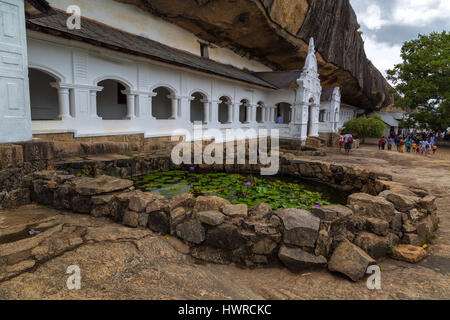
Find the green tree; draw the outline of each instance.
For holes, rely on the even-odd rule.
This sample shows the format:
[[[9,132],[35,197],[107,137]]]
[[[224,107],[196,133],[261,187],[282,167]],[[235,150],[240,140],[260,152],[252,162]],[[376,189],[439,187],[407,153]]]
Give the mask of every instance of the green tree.
[[[426,129],[437,129],[446,130],[450,125],[450,108],[449,104],[450,88],[450,33],[444,31],[441,33],[432,33],[429,35],[419,35],[418,39],[406,42],[402,45],[401,55],[403,62],[399,64],[395,65],[394,69],[387,71],[389,81],[390,79],[396,88],[392,91],[395,95],[395,101],[394,105],[403,109],[409,112],[409,116],[413,119],[419,128]]]
[[[349,121],[345,123],[344,127],[344,131],[356,136],[362,139],[362,143],[365,143],[365,139],[368,137],[382,137],[383,133],[386,126],[384,122],[382,121],[380,116],[376,114],[372,114],[369,118],[364,115],[358,118]]]

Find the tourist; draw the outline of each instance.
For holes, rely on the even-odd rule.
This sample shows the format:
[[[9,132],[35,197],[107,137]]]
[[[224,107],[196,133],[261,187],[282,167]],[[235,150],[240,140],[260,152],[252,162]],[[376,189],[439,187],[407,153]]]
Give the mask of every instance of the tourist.
[[[406,151],[409,153],[411,153],[411,145],[412,143],[410,138],[409,137],[406,141]]]
[[[412,146],[412,152],[416,152],[417,146],[417,145],[414,141],[413,139]]]
[[[349,133],[344,136],[344,144],[345,152],[348,156],[349,155],[352,148],[353,141],[353,137],[352,134]]]
[[[391,151],[392,151],[393,147],[393,140],[394,139],[390,138],[388,140],[388,150]]]
[[[400,144],[398,151],[401,153],[405,153],[406,151],[406,141],[402,136],[399,140],[399,144]]]
[[[277,119],[277,123],[279,124],[283,124],[284,122],[284,120],[282,116],[280,115],[282,114],[278,114]]]
[[[422,155],[428,156],[427,155],[427,151],[429,143],[425,138],[423,141],[422,139],[421,146],[421,151]]]
[[[382,150],[383,138],[385,137],[380,138],[380,140],[378,142],[378,146],[379,150]]]
[[[435,155],[438,149],[437,145],[435,145],[431,148],[433,148],[433,155]]]
[[[339,145],[340,151],[341,153],[344,146],[344,136],[342,135],[340,135],[339,140]]]

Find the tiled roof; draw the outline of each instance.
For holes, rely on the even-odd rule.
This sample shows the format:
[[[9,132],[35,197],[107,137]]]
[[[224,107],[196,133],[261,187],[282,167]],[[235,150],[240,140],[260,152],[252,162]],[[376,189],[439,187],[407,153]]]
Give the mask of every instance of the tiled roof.
[[[286,71],[264,72],[256,72],[255,75],[269,83],[270,83],[278,88],[282,89],[286,89],[290,88],[293,83],[300,77],[302,70],[293,70],[291,71]]]
[[[147,38],[140,36],[131,34],[97,22],[82,17],[81,30],[69,30],[66,25],[68,14],[57,10],[55,15],[27,19],[27,28],[34,30],[43,32],[58,36],[81,41],[135,55],[144,56],[151,59],[174,65],[221,76],[268,88],[277,89],[277,87],[256,76],[256,75],[249,71],[239,69],[233,66],[224,64],[180,50],[165,45]]]

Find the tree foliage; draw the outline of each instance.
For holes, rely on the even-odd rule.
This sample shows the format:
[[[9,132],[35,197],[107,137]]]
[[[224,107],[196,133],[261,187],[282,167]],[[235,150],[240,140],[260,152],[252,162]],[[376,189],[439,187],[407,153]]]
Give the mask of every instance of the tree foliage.
[[[450,125],[450,108],[449,104],[450,88],[450,34],[445,31],[441,33],[432,33],[429,35],[419,35],[418,39],[406,42],[404,44],[401,51],[402,63],[395,65],[394,69],[388,71],[388,79],[391,80],[395,87],[395,106],[403,109],[409,112],[409,116],[423,129],[437,129],[446,130]]]
[[[382,121],[380,116],[376,114],[372,114],[369,118],[364,115],[358,118],[349,121],[345,123],[344,127],[344,131],[356,136],[362,139],[362,143],[365,143],[365,138],[370,137],[382,137],[383,133],[386,126],[384,122]]]

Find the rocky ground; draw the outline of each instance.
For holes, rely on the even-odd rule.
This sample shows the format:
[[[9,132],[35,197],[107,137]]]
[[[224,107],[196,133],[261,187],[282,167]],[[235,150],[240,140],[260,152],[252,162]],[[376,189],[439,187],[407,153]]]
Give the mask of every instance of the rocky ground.
[[[232,265],[228,266],[196,263],[183,253],[186,249],[182,243],[174,238],[155,235],[149,230],[131,229],[100,218],[63,212],[36,205],[27,206],[14,210],[0,212],[0,235],[14,232],[15,239],[0,238],[6,241],[16,240],[15,246],[20,245],[21,232],[30,227],[46,231],[37,236],[42,245],[38,246],[39,262],[26,261],[15,270],[10,270],[10,278],[0,279],[0,299],[450,299],[450,219],[448,213],[450,209],[450,162],[443,157],[426,158],[416,155],[380,152],[373,146],[365,146],[348,156],[331,149],[325,159],[341,163],[346,162],[362,168],[368,168],[393,175],[394,180],[411,185],[417,185],[428,188],[440,197],[437,202],[441,221],[434,244],[428,249],[431,253],[428,258],[415,265],[389,259],[379,262],[382,272],[382,289],[373,291],[367,289],[365,280],[354,283],[339,275],[330,273],[326,270],[293,274],[285,268],[277,266],[255,269],[243,269]],[[81,269],[81,290],[67,290],[66,283],[68,278],[67,267],[77,264]]]

